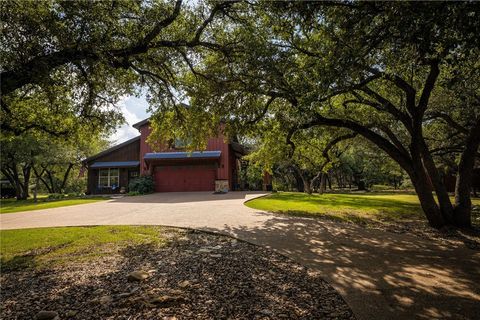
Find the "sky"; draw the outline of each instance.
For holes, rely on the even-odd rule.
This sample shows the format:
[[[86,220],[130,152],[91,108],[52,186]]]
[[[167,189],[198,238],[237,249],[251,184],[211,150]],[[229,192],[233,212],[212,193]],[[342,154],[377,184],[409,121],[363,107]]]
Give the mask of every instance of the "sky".
[[[117,104],[123,114],[126,121],[126,124],[117,129],[116,133],[111,137],[110,141],[114,144],[122,143],[127,140],[139,135],[138,130],[132,127],[133,124],[145,119],[149,117],[149,113],[147,113],[148,103],[144,96],[138,98],[134,96],[127,96],[122,98],[118,104]]]

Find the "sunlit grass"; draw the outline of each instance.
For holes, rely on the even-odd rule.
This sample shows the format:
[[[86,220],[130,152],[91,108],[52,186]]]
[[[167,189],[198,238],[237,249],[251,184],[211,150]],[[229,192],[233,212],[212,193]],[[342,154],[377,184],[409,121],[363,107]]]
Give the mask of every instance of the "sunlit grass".
[[[5,230],[0,233],[0,256],[3,271],[8,270],[32,267],[39,268],[72,261],[84,260],[112,253],[123,247],[130,245],[147,244],[163,245],[167,243],[162,231],[163,227],[149,226],[97,226],[93,227],[72,227]]]
[[[33,199],[22,200],[10,199],[1,199],[0,204],[0,214],[36,210],[52,208],[68,206],[91,203],[105,200],[109,199],[104,197],[80,198],[69,198],[57,200],[50,200],[45,197],[40,197],[36,204]]]
[[[292,214],[309,215],[322,215],[342,220],[367,223],[373,221],[405,221],[424,220],[425,218],[416,195],[412,194],[385,193],[381,194],[358,194],[330,193],[321,195],[317,194],[308,195],[304,193],[286,192],[279,192],[268,196],[252,200],[246,203],[247,207],[273,212]],[[474,205],[480,205],[480,199],[474,199]]]

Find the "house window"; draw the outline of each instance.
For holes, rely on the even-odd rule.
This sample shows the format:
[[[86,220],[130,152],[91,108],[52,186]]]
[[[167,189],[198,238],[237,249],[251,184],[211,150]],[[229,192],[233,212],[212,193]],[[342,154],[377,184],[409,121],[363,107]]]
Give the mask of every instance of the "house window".
[[[98,186],[101,187],[118,187],[119,185],[119,169],[117,168],[112,168],[108,169],[100,169],[99,172],[99,179]]]

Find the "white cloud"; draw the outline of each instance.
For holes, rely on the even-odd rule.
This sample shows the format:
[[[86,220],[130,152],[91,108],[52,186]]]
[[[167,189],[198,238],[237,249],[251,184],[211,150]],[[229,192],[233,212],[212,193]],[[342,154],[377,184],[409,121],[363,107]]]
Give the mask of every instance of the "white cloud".
[[[126,123],[119,128],[117,130],[111,137],[110,141],[115,144],[121,143],[127,140],[139,135],[139,131],[131,126],[136,123],[149,117],[149,113],[147,113],[148,104],[144,96],[142,96],[139,98],[132,96],[127,96],[122,99],[118,104],[122,113],[123,113]]]

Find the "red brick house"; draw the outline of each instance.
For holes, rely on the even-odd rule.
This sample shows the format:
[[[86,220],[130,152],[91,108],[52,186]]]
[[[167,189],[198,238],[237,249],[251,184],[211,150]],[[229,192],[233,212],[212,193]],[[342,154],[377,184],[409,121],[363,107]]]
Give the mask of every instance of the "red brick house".
[[[220,191],[237,190],[239,186],[239,180],[238,171],[240,167],[240,158],[246,154],[245,149],[239,144],[235,142],[225,142],[225,136],[221,135],[208,139],[208,144],[205,151],[186,152],[179,141],[174,145],[159,152],[154,152],[146,141],[151,131],[148,118],[132,126],[140,131],[140,136],[136,137],[84,160],[83,164],[88,170],[87,192],[91,194],[127,192],[129,181],[141,175],[150,175],[155,179],[155,192],[208,191]]]

